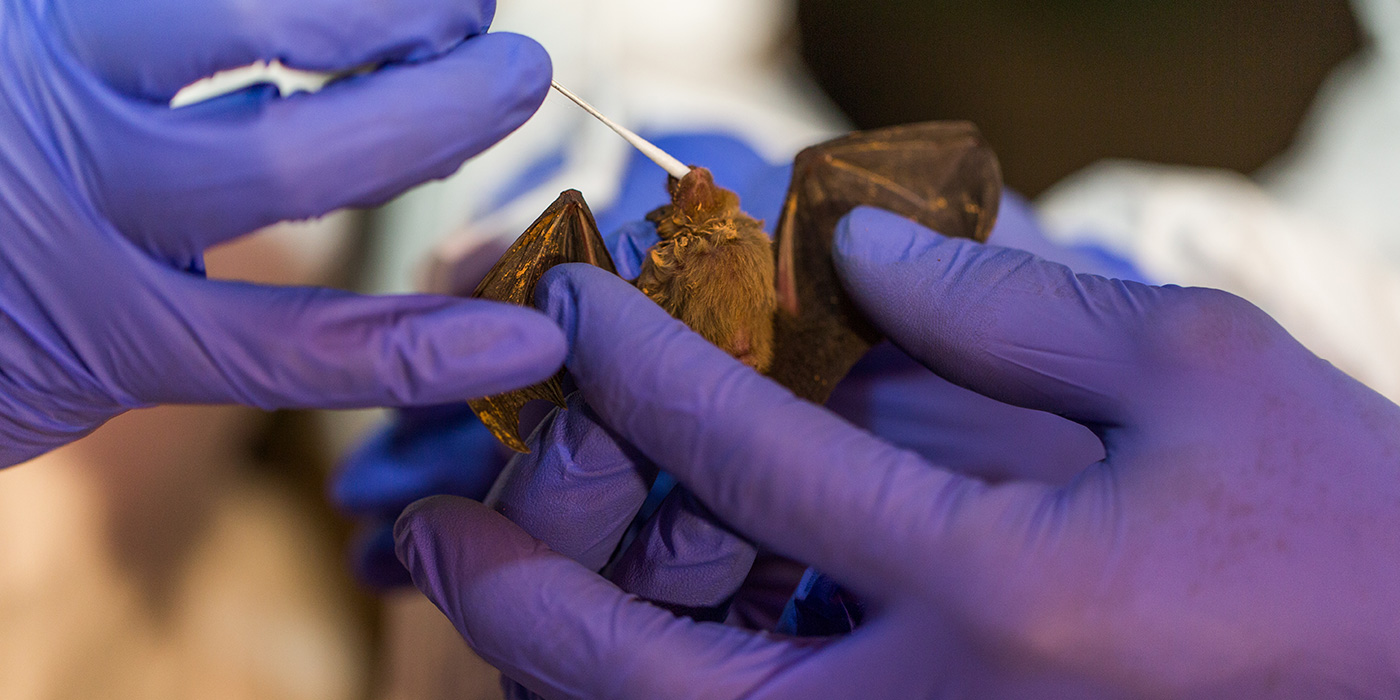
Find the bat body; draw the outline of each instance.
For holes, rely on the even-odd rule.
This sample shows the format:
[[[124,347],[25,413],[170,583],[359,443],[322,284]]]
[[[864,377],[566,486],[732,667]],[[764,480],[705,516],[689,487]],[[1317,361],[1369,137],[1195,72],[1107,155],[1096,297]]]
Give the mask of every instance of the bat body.
[[[696,167],[682,180],[670,180],[673,203],[651,213],[647,218],[656,224],[660,242],[652,248],[635,283],[641,291],[700,335],[760,372],[768,371],[773,359],[773,314],[776,308],[772,246],[760,223],[741,211],[738,195],[715,185],[709,170]]]
[[[836,225],[850,210],[863,205],[885,208],[948,235],[984,241],[994,225],[1001,189],[1000,171],[995,156],[971,123],[937,122],[853,134],[803,151],[795,160],[793,180],[771,245],[758,222],[743,212],[736,194],[717,186],[708,170],[695,167],[684,179],[668,181],[672,203],[648,215],[662,240],[649,252],[636,283],[643,292],[706,339],[810,401],[822,404],[840,379],[880,337],[843,291],[830,255]],[[568,191],[537,220],[494,267],[472,296],[531,305],[536,282],[549,267],[567,262],[588,262],[616,272],[592,217],[578,192]],[[497,437],[517,451],[527,451],[519,435],[519,410],[532,399],[544,399],[565,405],[559,376],[540,385],[469,403]]]

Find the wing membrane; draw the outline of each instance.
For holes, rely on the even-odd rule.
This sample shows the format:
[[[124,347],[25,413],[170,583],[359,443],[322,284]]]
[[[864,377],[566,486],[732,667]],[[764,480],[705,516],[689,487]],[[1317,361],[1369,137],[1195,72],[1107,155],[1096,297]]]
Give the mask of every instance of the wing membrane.
[[[995,156],[973,124],[962,122],[933,122],[857,133],[804,150],[795,161],[793,179],[776,234],[778,309],[775,319],[775,355],[770,376],[806,399],[823,404],[836,384],[881,336],[864,319],[842,288],[832,261],[832,243],[837,223],[856,206],[876,206],[900,214],[946,235],[985,241],[995,222],[1001,194],[1001,172]]]
[[[579,262],[593,264],[616,274],[616,269],[599,233],[593,216],[581,194],[573,189],[563,193],[526,231],[487,274],[472,296],[533,307],[536,284],[545,272],[556,265]],[[518,452],[529,452],[519,432],[520,422],[519,411],[532,400],[548,400],[561,407],[565,406],[561,373],[551,379],[524,389],[470,401],[469,405],[498,439]]]

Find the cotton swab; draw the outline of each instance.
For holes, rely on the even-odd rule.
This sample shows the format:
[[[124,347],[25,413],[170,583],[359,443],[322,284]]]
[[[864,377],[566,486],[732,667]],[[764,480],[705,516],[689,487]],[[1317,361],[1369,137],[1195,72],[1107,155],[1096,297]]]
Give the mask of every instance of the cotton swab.
[[[553,88],[614,131],[672,176],[678,179],[683,178],[692,170],[677,159],[641,137],[605,116],[592,106],[556,81],[552,81]]]

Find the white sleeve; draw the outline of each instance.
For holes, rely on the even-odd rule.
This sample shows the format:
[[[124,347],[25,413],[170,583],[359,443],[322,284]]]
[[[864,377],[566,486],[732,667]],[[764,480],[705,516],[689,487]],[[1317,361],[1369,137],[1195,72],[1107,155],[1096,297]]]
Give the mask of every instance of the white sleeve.
[[[1241,175],[1220,171],[1110,161],[1090,168],[1060,184],[1039,201],[1040,209],[1050,235],[1058,241],[1098,244],[1135,262],[1152,278],[1177,284],[1218,288],[1240,295],[1266,310],[1312,351],[1391,399],[1400,402],[1400,262],[1388,256],[1378,242],[1339,223],[1320,220],[1281,202]]]

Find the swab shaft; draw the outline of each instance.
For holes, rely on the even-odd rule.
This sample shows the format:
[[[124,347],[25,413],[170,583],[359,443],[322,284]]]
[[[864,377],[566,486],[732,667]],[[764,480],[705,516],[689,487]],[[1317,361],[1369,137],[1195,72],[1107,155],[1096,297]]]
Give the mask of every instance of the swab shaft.
[[[617,133],[673,177],[680,179],[690,172],[690,168],[658,147],[600,113],[597,109],[555,81],[551,81],[553,88]]]

